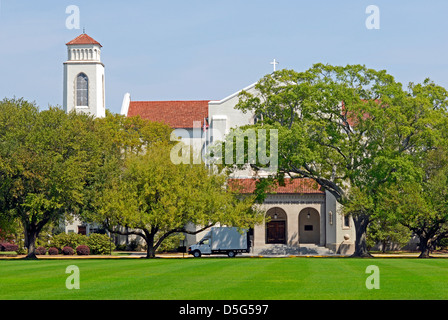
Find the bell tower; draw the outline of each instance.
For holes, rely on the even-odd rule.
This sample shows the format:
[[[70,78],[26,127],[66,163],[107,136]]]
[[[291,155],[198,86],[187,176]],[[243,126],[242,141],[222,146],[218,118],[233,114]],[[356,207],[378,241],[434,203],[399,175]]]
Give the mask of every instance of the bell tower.
[[[84,33],[66,44],[68,51],[68,59],[64,64],[64,80],[63,107],[66,112],[70,112],[74,110],[78,112],[88,113],[97,117],[105,117],[105,69],[104,65],[101,61],[101,44],[86,34]]]

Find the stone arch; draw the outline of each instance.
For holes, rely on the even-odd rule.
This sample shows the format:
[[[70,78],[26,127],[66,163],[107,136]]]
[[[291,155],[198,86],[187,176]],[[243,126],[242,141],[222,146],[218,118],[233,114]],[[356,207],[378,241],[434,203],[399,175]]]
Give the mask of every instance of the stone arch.
[[[313,244],[320,245],[320,214],[316,209],[308,207],[300,211],[299,216],[299,243],[308,244]]]
[[[286,244],[287,240],[287,217],[286,212],[282,209],[278,207],[274,207],[267,211],[266,216],[269,220],[266,224],[266,244]]]

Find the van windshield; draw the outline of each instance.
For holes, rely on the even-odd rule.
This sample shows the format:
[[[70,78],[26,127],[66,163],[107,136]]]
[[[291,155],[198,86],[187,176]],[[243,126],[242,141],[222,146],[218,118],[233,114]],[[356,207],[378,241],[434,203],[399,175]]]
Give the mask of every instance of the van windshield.
[[[211,237],[211,232],[209,231],[199,242],[199,244],[204,244],[204,243],[208,244],[209,240]]]

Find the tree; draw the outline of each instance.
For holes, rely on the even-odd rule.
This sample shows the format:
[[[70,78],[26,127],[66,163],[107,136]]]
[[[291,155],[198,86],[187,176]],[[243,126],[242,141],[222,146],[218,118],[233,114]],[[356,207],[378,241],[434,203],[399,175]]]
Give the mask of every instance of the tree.
[[[405,226],[416,235],[419,239],[420,258],[429,258],[430,252],[440,240],[448,236],[448,154],[445,148],[441,148],[428,151],[422,162],[423,168],[422,180],[412,182],[406,181],[400,184],[395,188],[388,189],[383,200],[384,206],[393,209],[399,222]]]
[[[98,219],[97,211],[103,206],[102,195],[105,189],[110,188],[112,183],[118,179],[125,165],[127,157],[143,154],[147,148],[156,143],[164,142],[170,143],[171,128],[164,124],[143,119],[139,116],[131,117],[127,117],[123,115],[115,114],[106,111],[106,117],[95,119],[94,129],[97,140],[100,142],[100,159],[86,183],[83,190],[84,198],[83,204],[78,214],[84,221],[89,222],[93,221],[101,224],[105,222]]]
[[[126,159],[124,169],[118,178],[104,191],[100,200],[104,204],[98,211],[100,221],[107,221],[107,228],[112,232],[124,235],[136,235],[142,237],[147,245],[147,258],[153,258],[157,249],[167,237],[177,233],[186,233],[195,234],[219,223],[246,228],[262,220],[262,215],[253,206],[254,202],[251,197],[242,198],[225,187],[226,176],[211,174],[204,165],[184,164],[172,164],[170,156],[170,150],[173,146],[166,143],[160,143],[149,146],[144,154],[130,156]],[[199,231],[189,231],[186,227],[188,223],[202,226]]]
[[[376,244],[381,244],[381,249],[384,254],[388,250],[394,250],[393,244],[401,248],[406,245],[411,237],[411,233],[408,228],[407,228],[398,222],[394,213],[390,213],[385,215],[378,217],[373,221],[369,225],[367,232],[367,243],[368,247],[372,247]]]
[[[94,119],[86,115],[66,114],[63,110],[53,107],[41,112],[37,106],[22,99],[5,99],[0,104],[0,212],[12,219],[19,218],[24,228],[25,244],[28,250],[27,258],[36,258],[35,249],[35,242],[42,229],[51,222],[58,222],[67,214],[77,212],[83,202],[83,190],[86,181],[90,176],[99,159],[97,151],[99,143],[94,134]]]
[[[279,165],[276,177],[289,175],[293,178],[302,177],[312,178],[335,196],[341,204],[348,205],[353,197],[353,191],[364,198],[353,211],[348,213],[352,215],[357,233],[355,256],[369,256],[365,243],[367,228],[375,212],[378,190],[384,183],[393,182],[399,176],[412,177],[418,175],[413,160],[435,146],[446,123],[447,91],[428,80],[418,85],[410,84],[407,92],[393,77],[383,70],[378,71],[359,65],[336,66],[317,64],[305,72],[296,72],[292,70],[281,70],[265,76],[255,86],[257,93],[253,94],[243,91],[236,107],[244,112],[252,112],[257,120],[254,129],[275,128],[279,131],[278,152]],[[264,165],[257,163],[251,166],[262,169]]]
[[[13,240],[17,241],[17,239],[16,235],[20,233],[23,229],[20,225],[20,221],[18,219],[14,219],[12,216],[8,216],[0,211],[0,242],[4,242],[5,241],[7,242]]]

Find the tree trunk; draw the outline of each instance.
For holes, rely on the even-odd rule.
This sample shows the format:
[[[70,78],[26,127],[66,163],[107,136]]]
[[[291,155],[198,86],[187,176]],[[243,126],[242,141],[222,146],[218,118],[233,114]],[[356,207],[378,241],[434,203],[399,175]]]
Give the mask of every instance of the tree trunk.
[[[420,243],[419,245],[420,249],[420,253],[419,258],[430,258],[430,250],[429,239],[421,235],[420,236]]]
[[[38,232],[35,227],[31,226],[25,230],[25,245],[28,251],[28,253],[26,257],[26,259],[38,259],[35,251],[36,247],[35,243],[38,236]]]
[[[155,249],[152,243],[151,246],[148,242],[147,247],[147,254],[146,258],[148,259],[155,258]]]
[[[367,248],[366,239],[367,228],[370,221],[369,216],[365,214],[357,214],[352,216],[354,221],[356,234],[355,245],[355,251],[351,257],[372,257],[372,255],[368,252]]]
[[[383,240],[385,241],[382,241],[382,253],[386,253],[386,251],[387,241]]]
[[[158,229],[158,228],[151,227],[151,232],[147,231],[149,230],[144,229],[145,237],[147,245],[147,254],[146,258],[148,259],[155,258],[155,255],[156,249],[154,245],[155,234],[157,233]]]

